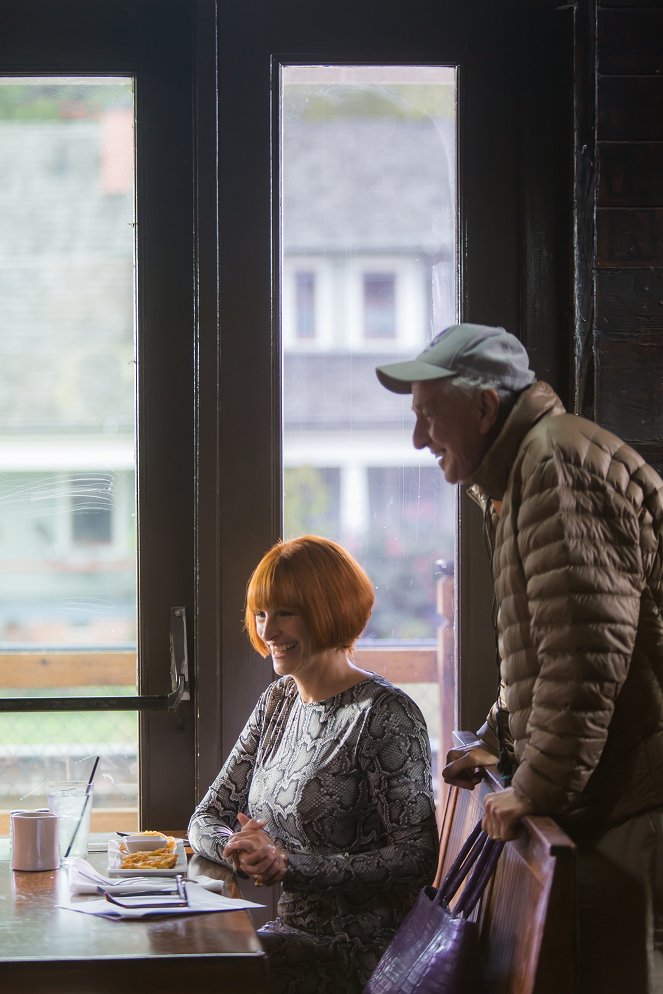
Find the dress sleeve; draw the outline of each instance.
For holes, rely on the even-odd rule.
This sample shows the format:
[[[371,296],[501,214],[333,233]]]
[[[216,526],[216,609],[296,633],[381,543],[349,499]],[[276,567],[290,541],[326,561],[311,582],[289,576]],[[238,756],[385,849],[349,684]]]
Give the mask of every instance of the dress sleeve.
[[[430,745],[424,719],[416,705],[403,693],[396,691],[382,695],[370,709],[362,731],[358,749],[358,762],[361,775],[367,779],[370,799],[379,814],[383,827],[383,842],[379,847],[362,853],[291,853],[284,883],[289,890],[329,889],[358,890],[373,885],[391,885],[422,886],[432,881],[436,869],[438,840],[432,788]]]
[[[517,546],[525,578],[532,645],[539,667],[531,687],[531,708],[527,723],[527,742],[511,784],[542,813],[562,812],[584,788],[599,763],[606,741],[616,702],[628,674],[637,633],[643,578],[637,514],[630,500],[607,480],[581,478],[582,470],[556,455],[526,479],[518,522]]]
[[[267,689],[258,702],[216,779],[194,811],[188,826],[188,838],[194,851],[208,859],[232,867],[231,861],[224,859],[222,853],[228,838],[239,829],[237,818],[238,812],[248,813],[248,796],[256,760],[265,713],[266,700],[271,688]]]

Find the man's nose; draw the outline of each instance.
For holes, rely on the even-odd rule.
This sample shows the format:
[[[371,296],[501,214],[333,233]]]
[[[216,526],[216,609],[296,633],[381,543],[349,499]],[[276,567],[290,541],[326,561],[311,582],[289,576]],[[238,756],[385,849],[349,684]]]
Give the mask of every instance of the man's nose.
[[[421,449],[426,448],[430,440],[428,433],[424,423],[419,419],[417,419],[413,431],[413,445],[415,449]]]

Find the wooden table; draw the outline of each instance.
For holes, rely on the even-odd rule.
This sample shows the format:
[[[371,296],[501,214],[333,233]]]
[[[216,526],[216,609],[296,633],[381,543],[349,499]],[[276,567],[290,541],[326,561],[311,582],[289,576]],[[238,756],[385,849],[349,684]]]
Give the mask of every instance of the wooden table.
[[[188,994],[207,989],[228,994],[260,994],[266,990],[266,961],[248,911],[201,914],[141,921],[115,921],[58,908],[57,903],[69,897],[66,869],[31,873],[12,871],[8,859],[0,860],[0,989],[6,994]],[[197,856],[190,861],[189,875],[204,874],[229,880],[228,896],[236,896],[232,873]],[[106,854],[90,854],[89,859],[102,873],[106,864]]]

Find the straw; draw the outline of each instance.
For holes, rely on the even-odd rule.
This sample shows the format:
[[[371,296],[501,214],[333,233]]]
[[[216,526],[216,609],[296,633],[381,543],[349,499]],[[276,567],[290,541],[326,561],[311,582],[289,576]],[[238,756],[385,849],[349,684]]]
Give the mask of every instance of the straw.
[[[94,778],[100,758],[98,755],[95,759],[90,775],[87,786],[85,800],[77,823],[65,853],[65,859],[68,857],[72,848],[85,815],[87,806],[90,800],[90,791],[89,789],[93,782]]]

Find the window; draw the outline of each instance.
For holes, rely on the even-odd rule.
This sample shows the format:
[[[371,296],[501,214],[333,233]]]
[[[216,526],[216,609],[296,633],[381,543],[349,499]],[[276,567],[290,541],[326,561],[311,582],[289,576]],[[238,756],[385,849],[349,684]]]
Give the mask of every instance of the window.
[[[445,259],[436,264],[424,252],[411,252],[408,239],[399,252],[393,252],[393,233],[388,242],[391,250],[380,255],[373,253],[348,253],[339,265],[340,287],[343,297],[343,317],[346,327],[346,343],[353,352],[408,355],[420,348],[422,331],[435,320],[437,326],[454,321],[455,287],[451,274],[453,267],[451,249],[442,251]],[[436,205],[431,201],[432,216],[436,215]],[[389,223],[386,217],[380,222],[388,227]],[[452,219],[448,218],[443,223],[452,225]],[[433,294],[438,285],[442,292]],[[452,185],[448,196],[454,196]]]
[[[294,245],[291,251],[284,245],[281,298],[282,304],[282,339],[286,349],[297,353],[325,351],[331,347],[335,339],[335,328],[338,318],[338,295],[341,290],[335,267],[335,261],[315,253],[308,255],[299,253]]]
[[[3,367],[11,369],[1,397],[6,412],[0,437],[0,457],[6,469],[3,484],[4,526],[17,531],[4,545],[2,608],[5,647],[17,653],[13,694],[44,696],[112,693],[117,680],[109,648],[136,651],[137,620],[135,539],[128,538],[132,521],[135,531],[135,473],[119,481],[118,452],[134,450],[134,197],[133,80],[127,77],[9,77],[0,78],[0,139],[6,200],[0,236],[7,318],[0,341]],[[67,736],[55,735],[45,755],[42,714],[0,716],[5,728],[0,764],[19,763],[20,776],[11,778],[21,792],[9,801],[14,807],[45,778],[69,774],[92,753],[103,755],[101,770],[112,777],[98,793],[97,805],[124,809],[137,806],[137,717],[104,717],[105,742],[96,738],[89,715],[69,715]],[[129,485],[125,545],[119,523],[113,528],[123,482]],[[33,685],[29,672],[35,647],[45,656],[41,679]],[[98,671],[92,687],[85,668]],[[78,655],[62,662],[73,646]],[[81,464],[96,468],[79,472]]]
[[[395,275],[387,273],[366,273],[363,278],[364,332],[366,339],[392,339],[396,337],[396,296]]]
[[[99,755],[92,823],[93,832],[153,823],[184,825],[193,803],[193,739],[184,704],[176,720],[167,710],[170,676],[169,635],[172,607],[182,605],[193,619],[193,361],[191,113],[191,23],[186,3],[170,3],[154,24],[144,18],[153,5],[138,0],[128,8],[111,0],[90,17],[77,17],[76,4],[22,5],[0,39],[0,159],[3,173],[1,242],[3,311],[0,410],[0,494],[2,501],[0,632],[3,665],[0,674],[0,833],[7,830],[8,808],[45,803],[44,781],[55,776],[86,776]],[[151,764],[181,771],[170,778],[168,795],[157,792]]]
[[[281,142],[282,236],[284,266],[291,248],[301,254],[305,236],[312,257],[325,259],[335,278],[330,305],[334,316],[327,341],[314,353],[290,354],[290,339],[284,334],[283,381],[284,535],[290,538],[307,530],[337,539],[354,553],[376,584],[376,606],[359,646],[362,662],[402,684],[424,709],[436,751],[440,740],[440,691],[437,682],[437,631],[442,621],[437,611],[438,560],[453,564],[455,540],[455,492],[411,445],[404,403],[383,393],[373,369],[386,355],[424,347],[430,322],[457,313],[452,274],[456,250],[455,161],[455,69],[443,66],[283,66],[281,70]],[[390,667],[395,648],[428,655],[428,670],[410,677]],[[432,296],[436,278],[446,268],[446,296]],[[317,223],[314,230],[308,221],[313,199]],[[325,163],[324,189],[319,184],[320,162]],[[327,466],[338,466],[332,483]],[[284,299],[283,322],[290,320]]]

